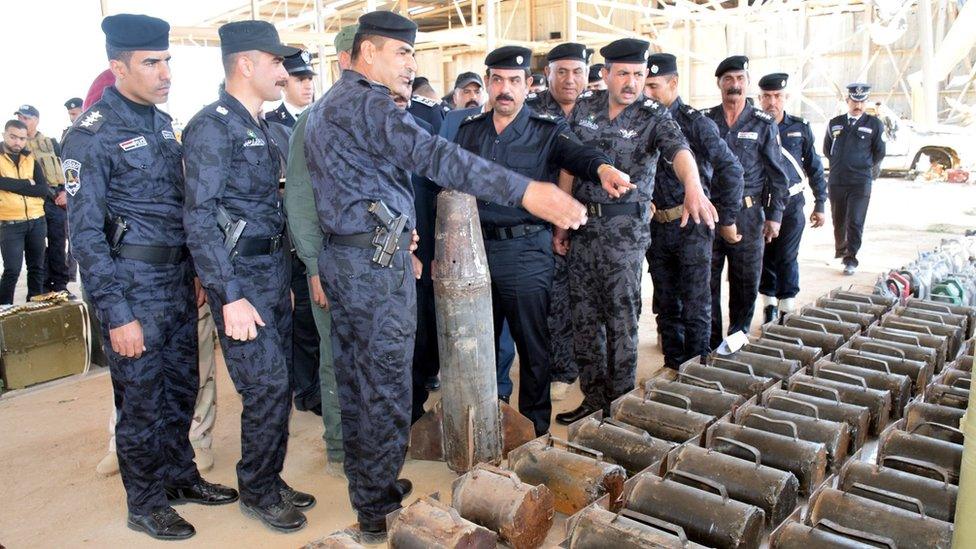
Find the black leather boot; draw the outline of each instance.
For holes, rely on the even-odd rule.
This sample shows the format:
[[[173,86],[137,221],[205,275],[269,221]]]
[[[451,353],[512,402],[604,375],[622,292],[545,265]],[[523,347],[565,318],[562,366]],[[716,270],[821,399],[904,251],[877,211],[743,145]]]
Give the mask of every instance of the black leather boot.
[[[279,532],[288,533],[297,531],[303,528],[307,522],[305,515],[289,502],[282,499],[276,503],[268,506],[249,505],[241,499],[240,505],[242,512],[246,515],[260,520],[268,527]]]
[[[187,503],[192,503],[206,505],[220,505],[232,503],[238,500],[239,494],[235,489],[201,479],[198,483],[190,486],[180,487],[166,487],[165,491],[168,501],[172,505]]]
[[[130,529],[145,533],[154,539],[163,540],[181,540],[190,538],[196,533],[195,528],[185,520],[171,507],[165,507],[144,515],[138,515],[130,512],[128,516],[127,525]]]
[[[568,425],[593,413],[598,410],[598,408],[590,407],[584,401],[580,406],[573,410],[565,413],[557,414],[555,418],[558,424]]]

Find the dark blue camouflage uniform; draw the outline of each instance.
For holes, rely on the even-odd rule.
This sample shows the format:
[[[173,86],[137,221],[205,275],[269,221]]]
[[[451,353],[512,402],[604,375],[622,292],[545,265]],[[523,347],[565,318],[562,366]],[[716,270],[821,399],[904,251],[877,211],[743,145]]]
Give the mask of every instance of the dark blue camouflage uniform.
[[[505,206],[479,200],[478,207],[491,279],[496,339],[500,334],[503,321],[507,321],[519,352],[520,368],[519,411],[534,423],[537,436],[549,431],[551,407],[550,392],[550,366],[549,297],[554,265],[551,226],[522,208]],[[600,180],[596,170],[603,164],[610,164],[610,159],[595,148],[581,146],[562,117],[538,113],[524,106],[500,135],[496,133],[492,111],[473,116],[462,122],[456,142],[469,151],[537,181],[557,182],[560,169],[566,169],[583,179]]]
[[[744,173],[743,202],[736,218],[737,229],[742,238],[737,244],[730,244],[719,238],[713,239],[711,280],[712,306],[711,347],[716,348],[728,333],[749,331],[757,297],[763,253],[765,242],[763,232],[765,220],[781,222],[788,195],[788,179],[780,146],[777,127],[773,118],[750,103],[746,104],[732,128],[728,127],[721,105],[701,111],[715,122],[722,137],[738,158]],[[721,303],[721,276],[727,259],[729,266],[729,329],[723,333],[723,317]]]
[[[647,258],[653,282],[653,307],[667,367],[676,368],[687,359],[708,354],[711,350],[709,339],[711,316],[711,261],[714,233],[704,224],[695,224],[691,219],[683,229],[679,218],[664,222],[651,221],[651,243]],[[735,224],[742,196],[742,168],[735,156],[720,136],[713,121],[677,98],[668,109],[687,139],[695,157],[703,189],[715,206],[719,215],[718,225]],[[653,200],[659,213],[682,205],[685,197],[684,186],[668,163],[662,160],[658,164]]]
[[[440,138],[435,138],[414,124],[409,114],[396,108],[386,87],[371,82],[355,71],[347,70],[333,87],[313,106],[308,119],[305,148],[323,232],[329,236],[319,261],[320,273],[332,304],[334,352],[346,456],[344,463],[352,503],[361,523],[375,523],[400,506],[401,495],[395,483],[405,457],[411,408],[411,363],[416,325],[415,287],[408,251],[400,250],[389,269],[372,262],[373,250],[330,243],[330,235],[349,235],[372,232],[378,223],[366,209],[371,201],[381,200],[395,213],[409,215],[413,229],[414,201],[409,172],[427,177],[439,184],[513,206],[518,205],[530,180],[485,161]]]
[[[229,373],[243,401],[241,420],[242,457],[237,466],[238,482],[242,500],[250,506],[268,506],[280,501],[279,490],[285,487],[280,475],[285,455],[291,406],[288,362],[291,342],[291,307],[287,248],[281,248],[270,254],[231,257],[224,245],[224,236],[216,222],[217,206],[223,206],[233,220],[243,219],[248,222],[241,238],[273,239],[282,236],[284,224],[279,187],[281,172],[280,154],[265,121],[256,122],[238,100],[222,91],[218,101],[205,107],[191,119],[184,133],[186,176],[186,198],[183,217],[188,243],[200,279],[207,292]],[[238,342],[228,337],[224,329],[223,305],[246,298],[257,311],[266,326],[257,328],[257,339]]]
[[[579,373],[573,350],[573,338],[572,317],[570,297],[568,260],[566,256],[554,254],[554,266],[549,308],[549,318],[551,361],[551,380],[570,384],[577,379]],[[561,106],[552,96],[547,89],[536,94],[529,94],[525,104],[539,113],[562,117],[566,116]]]
[[[806,220],[804,214],[805,199],[801,182],[805,174],[815,199],[814,212],[824,213],[827,196],[823,167],[815,148],[814,138],[809,123],[803,118],[784,113],[783,120],[777,125],[783,150],[791,156],[796,165],[784,156],[784,164],[790,177],[790,195],[782,220],[779,236],[765,246],[759,290],[761,294],[781,299],[794,298],[799,291],[798,251]],[[797,173],[797,166],[802,170],[803,174]]]
[[[688,145],[677,124],[660,104],[641,95],[613,119],[609,119],[609,94],[606,90],[583,92],[569,118],[570,125],[583,144],[593,146],[607,154],[616,168],[626,173],[637,187],[618,199],[611,199],[598,182],[575,179],[573,196],[588,207],[589,222],[572,234],[569,258],[575,357],[580,369],[580,385],[584,395],[584,406],[599,409],[634,387],[637,362],[638,320],[641,309],[641,266],[650,241],[650,204],[654,188],[655,170],[660,156],[670,162],[679,151],[688,149]]]
[[[183,198],[182,152],[167,114],[152,108],[152,124],[129,107],[114,87],[108,87],[101,100],[79,117],[64,139],[63,152],[72,251],[79,264],[82,283],[93,304],[101,326],[102,342],[107,355],[118,413],[116,440],[120,471],[130,513],[144,515],[169,505],[163,487],[193,485],[200,479],[188,435],[198,388],[197,339],[197,312],[193,290],[193,270],[185,250],[181,259],[162,265],[113,256],[105,229],[107,216],[121,216],[128,225],[123,244],[183,248],[186,238],[181,221]],[[140,358],[125,358],[112,351],[108,330],[139,320],[143,331],[145,350]]]

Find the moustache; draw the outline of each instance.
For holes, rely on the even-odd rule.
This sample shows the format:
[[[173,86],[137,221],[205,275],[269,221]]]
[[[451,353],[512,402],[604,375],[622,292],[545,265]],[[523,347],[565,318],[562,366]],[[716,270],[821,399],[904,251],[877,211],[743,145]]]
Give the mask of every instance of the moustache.
[[[496,97],[496,101],[501,100],[503,100],[514,101],[514,99],[511,95],[507,94],[501,94],[497,96]]]
[[[622,89],[622,93],[632,93],[630,94],[636,93],[636,89],[632,87],[626,86]]]
[[[726,93],[731,96],[732,95],[742,95],[743,91],[741,88],[737,88],[733,87],[734,88],[729,88]]]
[[[465,103],[465,108],[470,108],[479,106],[478,102],[475,100],[470,100]]]

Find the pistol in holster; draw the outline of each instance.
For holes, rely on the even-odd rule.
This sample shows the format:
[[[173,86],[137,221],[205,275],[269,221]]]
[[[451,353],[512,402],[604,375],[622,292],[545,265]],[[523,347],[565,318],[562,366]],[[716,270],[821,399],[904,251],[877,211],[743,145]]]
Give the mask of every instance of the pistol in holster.
[[[127,222],[120,216],[108,216],[105,221],[105,226],[104,228],[112,257],[116,257],[119,254],[125,234],[128,230]]]
[[[372,243],[375,248],[372,261],[383,267],[389,267],[400,248],[400,239],[407,226],[409,219],[406,215],[402,214],[395,216],[381,199],[370,203],[367,209],[381,224],[376,228]]]
[[[231,261],[235,259],[237,255],[237,245],[247,224],[246,220],[240,219],[234,221],[223,206],[217,206],[216,211],[216,219],[219,227],[224,236],[224,247],[228,254]]]

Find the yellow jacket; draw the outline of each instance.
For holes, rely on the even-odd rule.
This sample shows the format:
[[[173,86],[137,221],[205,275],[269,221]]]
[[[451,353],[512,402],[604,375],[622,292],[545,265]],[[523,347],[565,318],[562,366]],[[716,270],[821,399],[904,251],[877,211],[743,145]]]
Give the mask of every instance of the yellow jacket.
[[[0,191],[0,221],[21,221],[38,218],[44,216],[44,198],[38,197],[29,197],[6,191]],[[19,163],[15,165],[9,156],[5,152],[0,152],[0,177],[6,177],[20,179],[34,179],[35,157],[26,149],[19,155]]]

